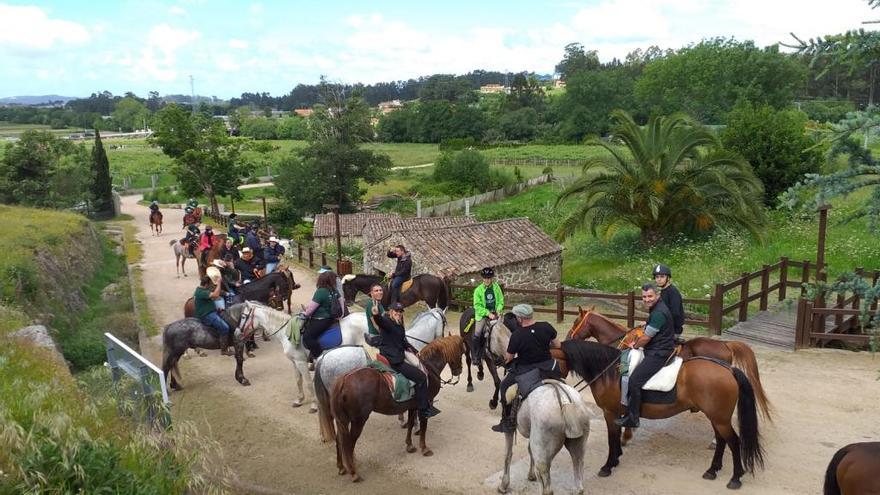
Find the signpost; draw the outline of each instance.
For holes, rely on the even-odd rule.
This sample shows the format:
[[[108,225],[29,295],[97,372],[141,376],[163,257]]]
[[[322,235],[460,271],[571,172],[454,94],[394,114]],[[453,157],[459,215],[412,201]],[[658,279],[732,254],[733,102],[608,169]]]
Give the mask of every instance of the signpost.
[[[131,391],[133,401],[142,405],[145,416],[145,422],[150,425],[159,425],[167,429],[170,425],[171,421],[166,408],[160,407],[159,400],[164,407],[170,405],[164,374],[159,368],[110,333],[104,333],[107,356],[107,365],[111,371],[114,383],[118,393],[118,387],[124,373],[137,382],[139,386]]]

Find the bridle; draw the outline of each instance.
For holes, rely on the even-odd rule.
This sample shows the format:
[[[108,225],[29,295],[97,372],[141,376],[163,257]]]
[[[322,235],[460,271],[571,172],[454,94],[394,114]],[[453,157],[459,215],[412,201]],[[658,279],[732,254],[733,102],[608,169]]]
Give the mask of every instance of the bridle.
[[[568,340],[575,339],[579,339],[578,335],[587,323],[592,312],[593,311],[589,310],[584,312],[582,317],[579,323],[577,323],[576,327],[571,330],[568,335]],[[590,336],[580,339],[581,340],[585,340]]]
[[[243,338],[246,339],[250,337],[253,333],[254,328],[255,312],[260,308],[254,307],[250,307],[249,312],[247,309],[242,315],[242,321],[245,323],[241,326]],[[271,337],[277,334],[288,326],[292,318],[288,318],[287,322],[286,322],[273,332],[266,336]]]

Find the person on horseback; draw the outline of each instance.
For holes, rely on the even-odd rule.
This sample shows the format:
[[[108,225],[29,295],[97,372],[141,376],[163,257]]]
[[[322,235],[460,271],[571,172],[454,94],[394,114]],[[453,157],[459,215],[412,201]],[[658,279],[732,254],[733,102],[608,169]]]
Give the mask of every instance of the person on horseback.
[[[441,412],[431,404],[428,388],[428,378],[424,372],[406,361],[405,352],[418,353],[407,341],[403,321],[404,306],[399,302],[390,303],[388,312],[376,318],[382,341],[379,345],[379,352],[389,363],[391,368],[402,375],[415,384],[415,398],[419,405],[419,418],[429,418],[437,415]]]
[[[223,246],[221,247],[220,256],[225,260],[228,256],[232,257],[233,262],[240,257],[240,255],[237,246],[235,246],[233,239],[227,236]]]
[[[268,241],[268,245],[264,249],[264,253],[263,258],[266,264],[266,274],[272,273],[281,261],[281,260],[285,253],[285,248],[280,243],[278,238],[274,236],[271,236]]]
[[[198,207],[198,201],[194,198],[189,198],[187,202],[187,207],[193,210]]]
[[[207,257],[209,253],[215,242],[215,238],[212,227],[209,224],[205,229],[204,233],[201,235],[198,247],[201,253],[200,263],[203,267],[207,265]]]
[[[253,251],[248,246],[242,249],[240,258],[234,262],[234,267],[241,273],[242,281],[245,284],[257,279],[260,278],[260,271],[263,267],[261,262],[255,257]]]
[[[229,221],[228,226],[228,239],[231,239],[233,245],[241,242],[241,233],[244,232],[245,228],[237,223],[237,213],[231,213],[228,218]]]
[[[200,286],[196,288],[193,295],[195,310],[195,316],[205,325],[215,329],[219,334],[222,349],[221,352],[224,355],[232,355],[228,351],[228,347],[233,345],[233,337],[232,332],[228,324],[219,314],[216,309],[214,301],[221,298],[221,284],[213,284],[211,280],[207,275],[200,278]]]
[[[474,321],[474,331],[471,342],[471,354],[473,362],[478,363],[482,360],[485,346],[485,335],[488,324],[497,320],[504,307],[504,296],[499,284],[495,280],[495,273],[493,268],[487,267],[481,270],[482,283],[477,286],[473,293]]]
[[[389,302],[392,303],[399,301],[401,288],[404,282],[410,280],[412,271],[412,262],[411,257],[403,245],[396,245],[394,249],[388,252],[387,257],[397,259],[395,269],[391,274],[390,291],[390,297]]]
[[[675,341],[674,321],[671,313],[665,303],[660,298],[658,289],[652,282],[642,286],[642,294],[643,304],[649,312],[649,316],[644,328],[644,334],[629,346],[633,349],[644,349],[644,357],[637,367],[628,378],[627,395],[622,391],[622,402],[627,408],[626,414],[614,421],[618,426],[634,428],[639,426],[642,387],[648,382],[650,378],[664,366],[674,351]]]
[[[504,324],[512,331],[505,355],[505,365],[509,370],[499,385],[500,399],[502,406],[502,415],[500,423],[492,427],[492,431],[507,433],[516,432],[516,415],[512,404],[507,403],[506,393],[508,388],[516,382],[518,376],[536,369],[549,374],[556,373],[555,377],[559,379],[557,362],[551,356],[550,349],[560,347],[555,328],[547,322],[534,320],[533,309],[529,304],[518,304],[512,308],[512,312],[504,315]]]
[[[259,236],[257,234],[256,229],[252,226],[248,226],[246,230],[245,241],[246,246],[250,248],[254,256],[262,262],[263,250]]]
[[[671,282],[672,273],[669,266],[662,264],[656,264],[652,272],[652,276],[657,286],[661,291],[660,298],[666,305],[672,315],[674,330],[676,337],[676,343],[684,343],[681,337],[685,317],[684,313],[682,296],[678,289]]]
[[[379,339],[374,338],[379,335],[377,319],[385,314],[386,310],[382,304],[382,300],[384,293],[383,287],[379,284],[374,284],[370,289],[369,298],[365,307],[365,312],[367,320],[368,334],[371,338],[367,339],[367,343],[373,346],[377,346]]]
[[[302,330],[302,339],[304,346],[310,351],[312,359],[317,359],[323,351],[319,342],[319,336],[332,327],[341,316],[341,309],[346,305],[343,296],[336,290],[336,275],[332,270],[320,274],[317,279],[316,290],[309,305],[299,316],[307,319]],[[333,314],[334,298],[340,305],[339,313]]]
[[[186,226],[185,233],[185,243],[187,246],[190,257],[195,257],[195,250],[198,244],[201,235],[201,231],[196,223],[192,223]]]
[[[149,206],[151,213],[158,212],[160,208],[157,200],[153,200]]]
[[[336,282],[336,289],[338,293],[344,295],[342,278],[337,275]],[[330,266],[326,265],[322,265],[317,272],[319,275],[323,273],[329,272],[333,272],[333,270]],[[343,310],[344,314],[348,314],[347,306],[343,306]]]
[[[223,264],[218,266],[220,267],[221,275],[227,291],[232,296],[236,295],[240,286],[242,285],[241,274],[239,270],[234,267],[234,258],[228,254],[222,260],[215,260],[215,264],[219,261]]]

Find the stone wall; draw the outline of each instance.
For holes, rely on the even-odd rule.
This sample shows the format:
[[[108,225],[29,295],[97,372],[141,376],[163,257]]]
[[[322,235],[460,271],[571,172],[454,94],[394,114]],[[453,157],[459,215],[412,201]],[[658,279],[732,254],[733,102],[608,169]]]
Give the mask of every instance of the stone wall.
[[[332,237],[314,237],[314,246],[323,249],[329,246],[335,246],[336,242],[336,238],[331,236]],[[341,240],[343,246],[350,246],[363,247],[363,236],[344,236]]]
[[[560,280],[561,253],[494,267],[497,281],[503,286],[528,289],[555,290]],[[479,271],[460,275],[455,278],[454,284],[463,285],[474,285],[480,281]]]

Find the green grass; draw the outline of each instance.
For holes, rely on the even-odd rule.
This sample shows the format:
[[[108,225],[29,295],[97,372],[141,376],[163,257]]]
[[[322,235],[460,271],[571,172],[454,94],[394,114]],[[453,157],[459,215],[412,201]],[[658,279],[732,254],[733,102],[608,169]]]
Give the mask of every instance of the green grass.
[[[387,154],[395,167],[402,167],[420,165],[434,162],[440,154],[437,144],[403,143],[370,143],[363,146],[365,148],[377,152]]]
[[[616,292],[626,292],[649,280],[652,265],[662,262],[672,266],[675,282],[687,298],[707,298],[715,283],[728,282],[739,277],[742,272],[759,270],[762,265],[775,263],[783,255],[795,260],[815,260],[818,223],[816,216],[799,216],[773,210],[770,214],[771,221],[763,244],[741,232],[719,231],[703,239],[688,239],[682,236],[656,248],[647,248],[640,243],[638,233],[633,229],[623,229],[609,239],[597,238],[584,231],[564,241],[563,283],[570,286]],[[847,199],[835,202],[830,214],[826,254],[830,277],[861,267],[880,270],[880,251],[877,247],[878,237],[868,231],[866,222],[861,220],[846,224],[839,223],[867,195],[858,193]],[[499,202],[477,206],[471,211],[481,220],[526,216],[552,236],[561,221],[573,208],[571,202],[552,208],[561,187],[554,184],[541,186]]]
[[[537,160],[541,159],[562,160],[584,160],[607,156],[607,152],[597,146],[575,145],[537,145],[533,144],[524,146],[491,148],[482,151],[490,160],[501,159],[522,159]]]
[[[48,131],[59,136],[65,136],[70,134],[83,132],[81,128],[74,128],[52,129],[49,125],[31,124],[23,124],[13,123],[6,121],[0,121],[0,140],[9,137],[17,137],[26,131],[31,130],[41,130]]]

